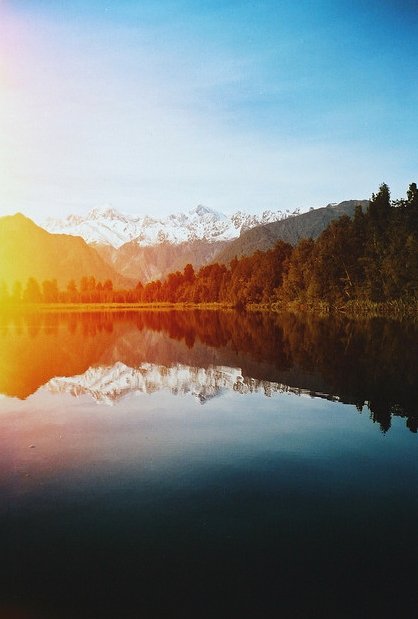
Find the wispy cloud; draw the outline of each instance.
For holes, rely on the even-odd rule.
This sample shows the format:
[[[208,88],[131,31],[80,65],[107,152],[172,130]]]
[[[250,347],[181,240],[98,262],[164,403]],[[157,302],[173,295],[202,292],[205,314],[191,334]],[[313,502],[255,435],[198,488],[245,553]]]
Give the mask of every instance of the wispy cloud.
[[[203,202],[221,210],[308,207],[352,197],[367,197],[383,179],[401,194],[416,173],[412,158],[413,143],[403,138],[417,136],[411,121],[418,94],[418,86],[411,81],[407,103],[398,93],[399,81],[414,68],[411,57],[405,57],[406,67],[397,68],[403,45],[393,53],[391,46],[363,40],[364,24],[356,28],[356,19],[330,13],[330,3],[324,2],[321,10],[309,14],[282,2],[281,12],[273,2],[256,12],[250,3],[210,3],[199,8],[193,3],[117,3],[69,3],[59,9],[55,3],[21,2],[13,6],[1,3],[1,86],[0,207],[3,211],[24,210],[33,216],[84,209],[101,202],[110,202],[124,211],[179,210]],[[360,38],[340,40],[357,32]]]

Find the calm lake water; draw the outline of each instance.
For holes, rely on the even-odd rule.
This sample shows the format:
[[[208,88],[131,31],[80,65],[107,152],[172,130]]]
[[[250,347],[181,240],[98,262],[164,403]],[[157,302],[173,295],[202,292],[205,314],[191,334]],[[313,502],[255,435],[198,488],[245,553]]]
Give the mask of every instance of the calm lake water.
[[[418,600],[418,416],[417,329],[414,325],[375,319],[359,322],[339,319],[212,312],[144,312],[0,316],[0,542],[4,572],[0,582],[0,618],[156,617],[179,616],[240,617],[246,611],[256,617],[416,617]]]

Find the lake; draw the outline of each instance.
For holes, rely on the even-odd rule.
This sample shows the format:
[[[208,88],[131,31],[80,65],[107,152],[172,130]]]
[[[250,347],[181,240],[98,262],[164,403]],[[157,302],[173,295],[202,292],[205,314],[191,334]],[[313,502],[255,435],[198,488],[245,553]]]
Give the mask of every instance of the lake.
[[[30,618],[161,617],[176,613],[181,616],[238,617],[246,612],[257,617],[372,617],[383,616],[416,617],[418,570],[418,332],[415,324],[378,319],[350,320],[346,318],[206,311],[143,311],[139,312],[41,313],[0,316],[0,543],[4,572],[0,585],[0,617]]]

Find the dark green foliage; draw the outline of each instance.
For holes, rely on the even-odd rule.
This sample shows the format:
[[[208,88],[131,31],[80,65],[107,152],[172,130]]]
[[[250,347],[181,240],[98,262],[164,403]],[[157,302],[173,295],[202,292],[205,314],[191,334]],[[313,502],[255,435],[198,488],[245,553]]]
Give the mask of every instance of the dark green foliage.
[[[300,255],[303,246],[301,242],[295,249],[286,272],[282,291],[284,299],[304,301],[308,298],[322,300],[335,304],[350,300],[366,300],[381,302],[396,299],[415,299],[418,292],[418,192],[415,182],[409,186],[406,200],[391,202],[389,189],[386,184],[382,184],[377,194],[372,196],[369,208],[366,212],[356,208],[354,219],[343,217],[331,223],[315,242],[310,254],[305,256],[307,262],[301,264]],[[306,276],[301,276],[302,269]]]
[[[205,266],[195,273],[191,265],[187,265],[182,273],[178,271],[170,274],[162,283],[151,282],[141,289],[139,301],[170,302],[191,302],[195,303],[220,302],[228,303],[237,306],[243,306],[249,303],[268,303],[281,286],[285,263],[289,260],[293,249],[289,244],[279,241],[272,250],[265,252],[258,251],[254,255],[232,260],[229,268],[222,264],[217,263]]]

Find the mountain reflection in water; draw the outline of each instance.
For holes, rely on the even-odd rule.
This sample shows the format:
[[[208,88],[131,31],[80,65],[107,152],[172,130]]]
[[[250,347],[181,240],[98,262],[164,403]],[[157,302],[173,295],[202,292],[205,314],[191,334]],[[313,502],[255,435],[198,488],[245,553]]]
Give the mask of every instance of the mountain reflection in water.
[[[355,321],[340,317],[325,317],[262,314],[206,311],[140,311],[142,312],[40,313],[0,317],[0,394],[25,399],[43,386],[52,392],[87,393],[99,401],[114,402],[129,393],[148,393],[168,388],[172,393],[194,394],[202,403],[231,389],[243,393],[262,390],[267,396],[277,391],[290,391],[335,399],[357,406],[358,410],[369,409],[371,418],[385,431],[390,429],[392,415],[406,417],[407,428],[416,433],[418,425],[417,329],[415,324],[378,319]]]

